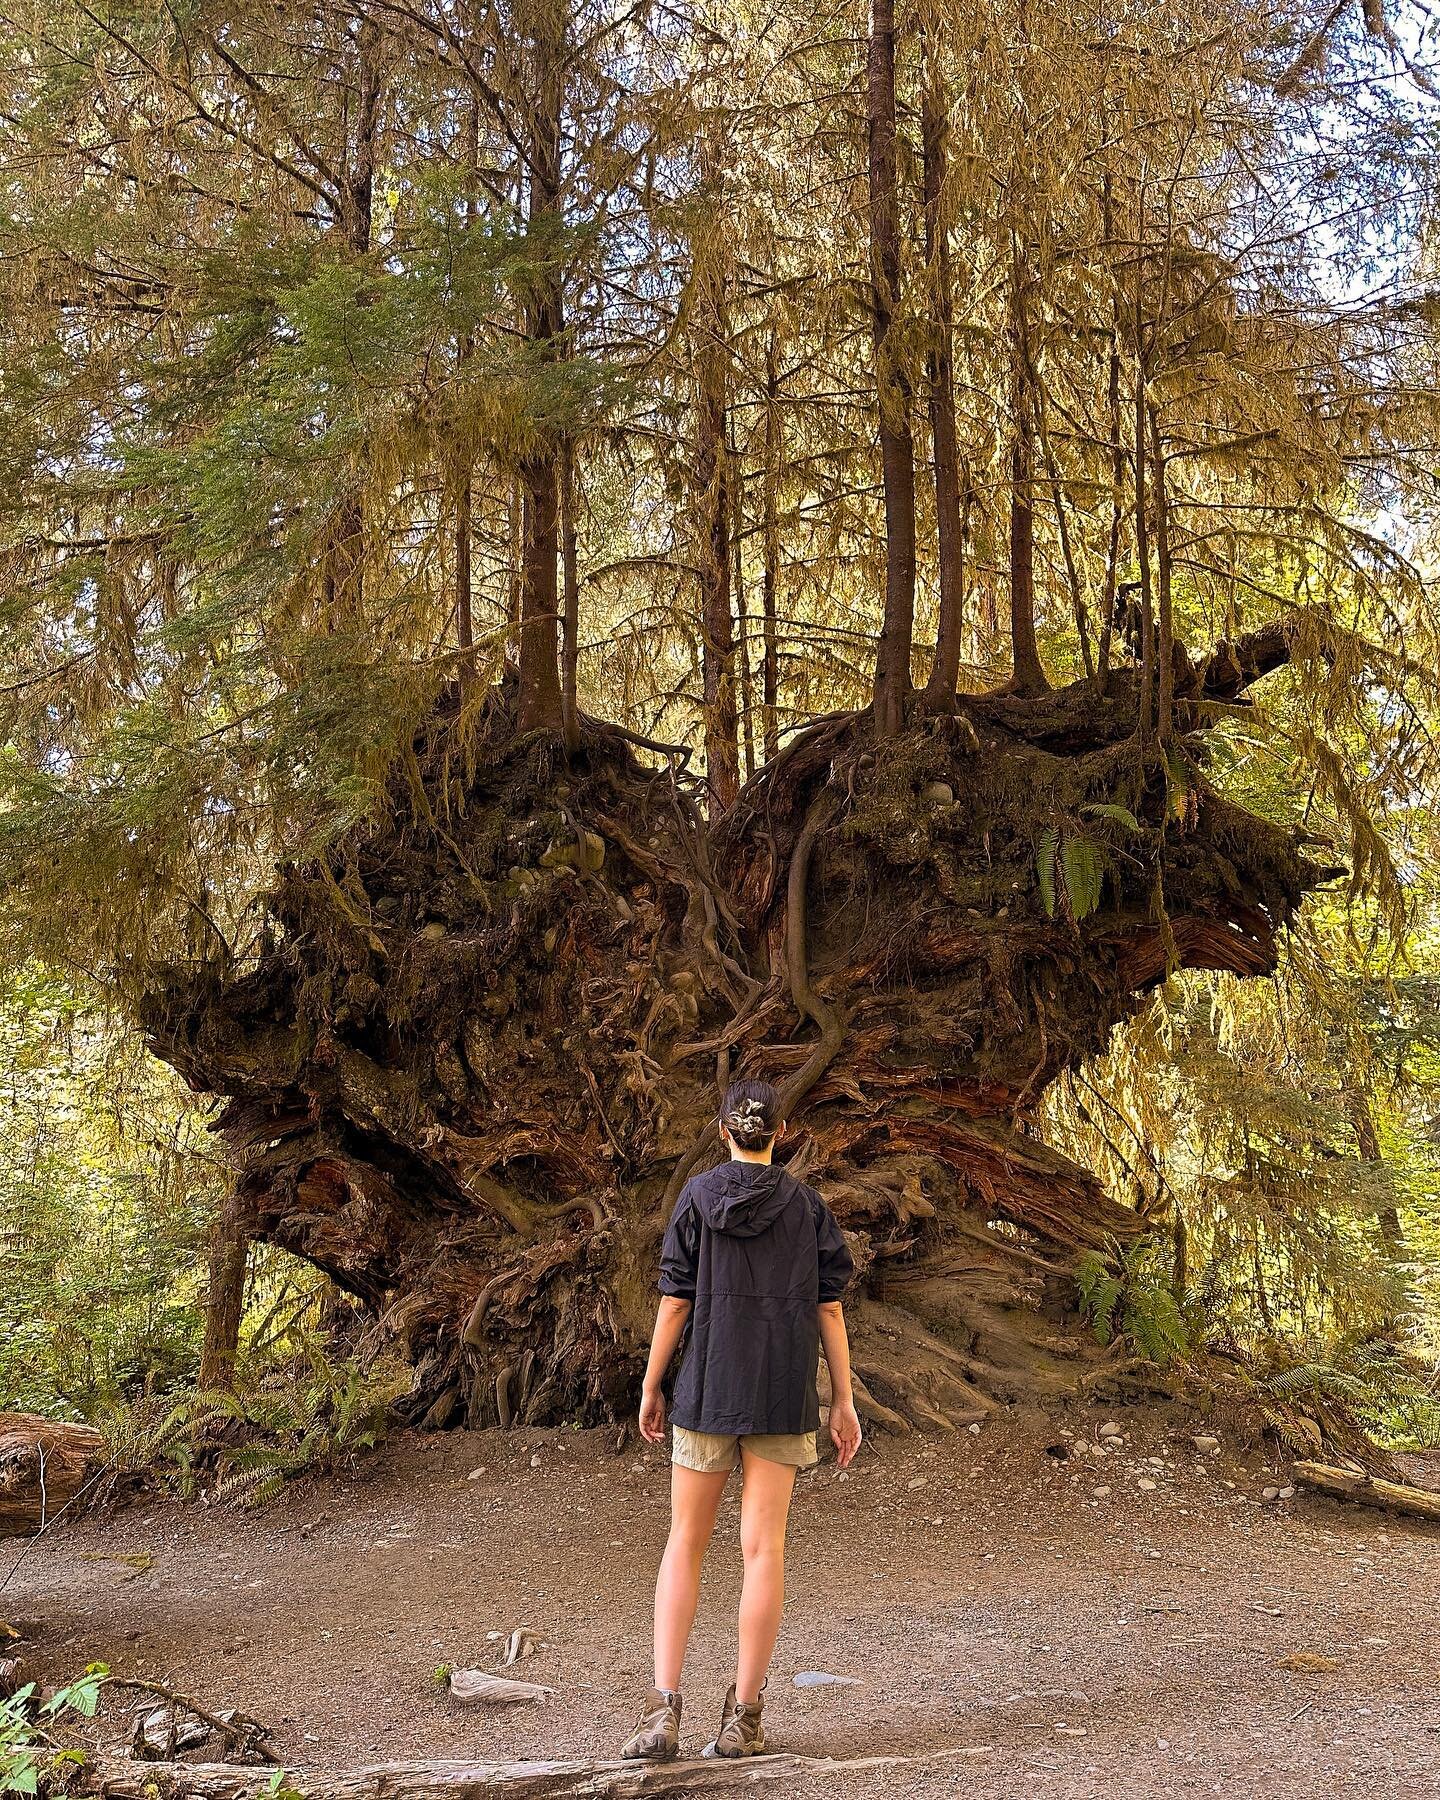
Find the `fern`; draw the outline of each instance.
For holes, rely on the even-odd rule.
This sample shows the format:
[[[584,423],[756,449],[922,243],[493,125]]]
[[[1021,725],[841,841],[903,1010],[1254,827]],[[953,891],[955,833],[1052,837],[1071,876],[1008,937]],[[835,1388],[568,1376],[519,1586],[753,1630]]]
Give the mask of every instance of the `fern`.
[[[1102,849],[1096,841],[1087,836],[1067,836],[1063,844],[1062,863],[1067,896],[1072,917],[1077,921],[1096,911],[1101,903],[1105,870],[1105,861]]]
[[[1094,802],[1080,807],[1081,814],[1109,819],[1123,825],[1132,832],[1139,832],[1144,828],[1131,809],[1119,804]]]
[[[1053,918],[1056,911],[1056,862],[1059,834],[1055,827],[1049,826],[1043,831],[1036,847],[1036,862],[1040,896],[1046,915]]]
[[[1083,1254],[1076,1264],[1075,1275],[1082,1310],[1102,1345],[1124,1336],[1141,1356],[1162,1367],[1184,1355],[1191,1346],[1195,1331],[1182,1300],[1170,1289],[1167,1248],[1153,1239],[1122,1249],[1115,1245],[1108,1257],[1093,1251]]]
[[[1171,744],[1165,748],[1164,758],[1167,792],[1167,809],[1170,817],[1184,828],[1194,823],[1198,815],[1198,795],[1195,789],[1192,773],[1183,753],[1176,745]]]

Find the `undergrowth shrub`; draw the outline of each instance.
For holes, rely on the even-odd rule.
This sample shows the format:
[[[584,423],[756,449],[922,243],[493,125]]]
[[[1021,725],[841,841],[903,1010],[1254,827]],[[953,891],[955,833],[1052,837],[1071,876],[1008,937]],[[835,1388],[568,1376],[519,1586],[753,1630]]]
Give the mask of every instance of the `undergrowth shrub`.
[[[1171,1289],[1171,1262],[1167,1246],[1151,1238],[1133,1245],[1114,1245],[1108,1255],[1097,1251],[1085,1252],[1077,1263],[1075,1275],[1082,1310],[1101,1344],[1109,1344],[1119,1336],[1128,1340],[1139,1354],[1163,1368],[1193,1347],[1201,1322]]]
[[[243,1505],[259,1505],[300,1475],[332,1473],[360,1452],[376,1447],[385,1435],[390,1406],[409,1385],[409,1372],[397,1360],[334,1359],[315,1341],[285,1363],[272,1365],[259,1381],[232,1392],[201,1392],[177,1398],[147,1397],[116,1410],[100,1423],[120,1470],[152,1477],[187,1499],[203,1492],[212,1500]]]

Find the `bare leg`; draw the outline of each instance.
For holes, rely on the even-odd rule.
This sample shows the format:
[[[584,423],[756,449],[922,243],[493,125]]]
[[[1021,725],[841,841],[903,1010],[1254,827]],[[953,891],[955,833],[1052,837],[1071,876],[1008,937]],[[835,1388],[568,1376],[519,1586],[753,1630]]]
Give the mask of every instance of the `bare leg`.
[[[729,1472],[703,1473],[672,1464],[672,1518],[670,1532],[657,1579],[654,1614],[655,1686],[664,1691],[679,1691],[685,1652],[696,1610],[702,1561],[713,1532]]]
[[[756,1457],[742,1444],[744,1483],[742,1497],[741,1536],[744,1559],[744,1578],[739,1615],[739,1644],[736,1680],[736,1698],[748,1704],[757,1700],[772,1657],[784,1607],[784,1547],[788,1515],[797,1469]]]

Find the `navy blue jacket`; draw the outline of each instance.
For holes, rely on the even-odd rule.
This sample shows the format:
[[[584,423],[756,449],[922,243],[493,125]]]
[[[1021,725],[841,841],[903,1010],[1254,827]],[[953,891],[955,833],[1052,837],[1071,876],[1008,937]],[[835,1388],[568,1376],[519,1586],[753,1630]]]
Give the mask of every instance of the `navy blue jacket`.
[[[788,1434],[817,1430],[819,1422],[816,1376],[819,1345],[818,1304],[839,1299],[853,1276],[853,1259],[833,1215],[818,1194],[776,1165],[731,1160],[690,1180],[683,1188],[664,1238],[659,1286],[663,1293],[693,1301],[688,1338],[670,1409],[673,1424],[686,1429],[719,1434]]]

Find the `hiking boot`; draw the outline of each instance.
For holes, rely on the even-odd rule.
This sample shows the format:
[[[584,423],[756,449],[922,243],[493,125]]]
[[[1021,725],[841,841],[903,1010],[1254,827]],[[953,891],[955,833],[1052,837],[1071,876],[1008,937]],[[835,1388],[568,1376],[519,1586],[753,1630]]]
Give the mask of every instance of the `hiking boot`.
[[[714,1753],[719,1756],[733,1758],[764,1754],[766,1744],[762,1720],[763,1694],[752,1703],[739,1702],[736,1697],[736,1689],[733,1683],[727,1692],[720,1728],[714,1744]]]
[[[621,1759],[663,1761],[673,1759],[678,1753],[682,1698],[679,1692],[651,1688],[648,1693],[646,1707],[633,1733],[620,1751]]]

